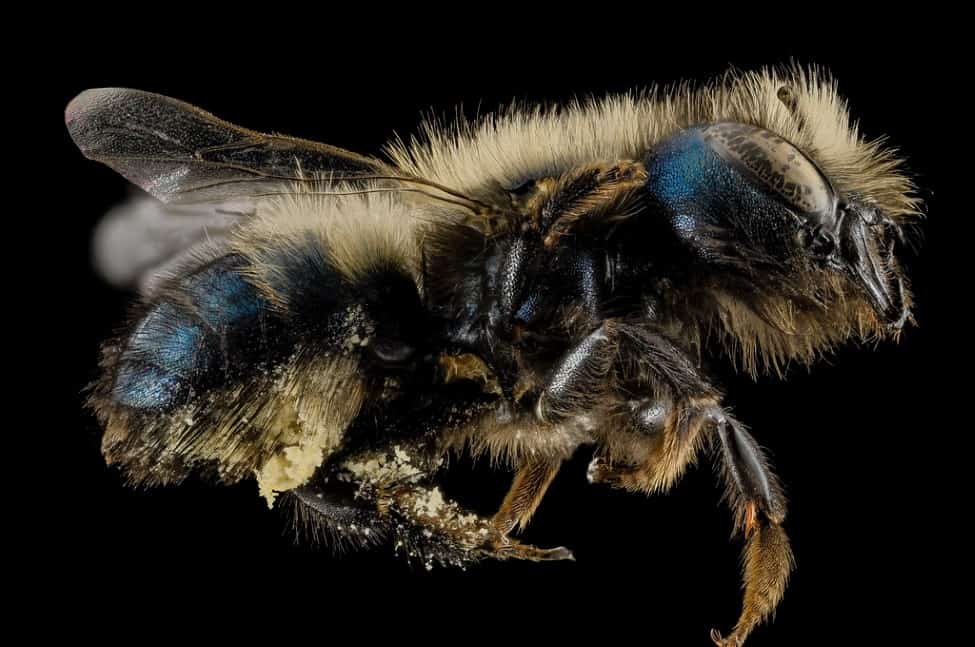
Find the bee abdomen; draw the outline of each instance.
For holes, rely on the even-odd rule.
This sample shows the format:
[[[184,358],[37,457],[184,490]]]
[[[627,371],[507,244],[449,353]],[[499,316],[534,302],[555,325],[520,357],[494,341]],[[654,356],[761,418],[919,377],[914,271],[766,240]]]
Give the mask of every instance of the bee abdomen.
[[[186,276],[171,286],[140,320],[126,341],[117,362],[111,396],[119,404],[139,409],[165,409],[186,401],[194,390],[207,386],[244,364],[250,364],[269,353],[267,303],[241,273],[242,260],[236,256],[227,256],[214,261]]]
[[[138,325],[128,340],[126,347],[119,358],[112,393],[117,403],[139,409],[150,409],[161,408],[185,397],[189,386],[189,378],[200,370],[207,363],[203,357],[205,346],[203,327],[172,303],[162,303],[152,309]]]

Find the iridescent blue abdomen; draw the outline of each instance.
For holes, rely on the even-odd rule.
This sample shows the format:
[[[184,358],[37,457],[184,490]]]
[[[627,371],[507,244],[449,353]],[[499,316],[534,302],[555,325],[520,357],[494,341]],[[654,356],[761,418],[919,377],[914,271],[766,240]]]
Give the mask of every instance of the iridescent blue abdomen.
[[[158,409],[177,404],[187,397],[191,384],[221,371],[226,372],[268,346],[265,326],[266,302],[240,272],[241,259],[227,255],[191,273],[179,281],[178,292],[157,302],[143,317],[127,340],[119,359],[112,393],[119,404],[139,409]]]

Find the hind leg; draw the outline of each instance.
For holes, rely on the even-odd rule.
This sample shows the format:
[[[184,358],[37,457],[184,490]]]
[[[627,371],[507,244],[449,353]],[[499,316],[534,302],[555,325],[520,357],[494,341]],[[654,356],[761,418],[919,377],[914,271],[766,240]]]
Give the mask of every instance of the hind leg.
[[[349,548],[357,548],[375,545],[387,539],[391,530],[388,519],[384,518],[376,508],[355,500],[352,490],[346,487],[322,485],[316,483],[302,486],[289,492],[293,506],[293,518],[296,532],[309,538],[315,542],[329,545],[339,551]]]
[[[561,547],[546,549],[512,540],[500,533],[490,519],[471,513],[443,496],[436,486],[415,484],[392,488],[381,496],[374,499],[361,493],[355,495],[328,485],[310,484],[291,491],[296,529],[315,540],[330,545],[337,550],[368,547],[391,541],[396,551],[430,569],[436,563],[454,566],[462,566],[485,558],[542,561],[572,559],[571,552]]]
[[[517,471],[513,483],[500,508],[491,521],[498,533],[505,537],[512,531],[526,527],[559,469],[561,464],[561,459],[541,457],[529,460]]]
[[[377,497],[387,516],[396,520],[395,527],[408,533],[409,539],[406,543],[429,564],[430,560],[457,565],[485,558],[540,561],[572,559],[572,553],[563,547],[545,549],[513,540],[499,530],[494,520],[477,515],[444,496],[437,486],[423,482],[399,485],[386,489]]]
[[[347,533],[350,529],[349,523],[355,522],[354,536],[360,539],[364,534],[391,542],[397,551],[429,568],[438,563],[459,566],[486,558],[540,560],[571,559],[571,553],[564,548],[544,549],[511,540],[498,530],[491,519],[473,513],[447,497],[430,479],[440,464],[439,454],[423,438],[410,442],[403,440],[395,444],[361,449],[337,460],[310,484],[297,489],[294,496],[301,504],[303,513],[327,517],[320,522],[330,527],[342,524]],[[336,504],[334,490],[344,490],[350,494],[342,501]]]

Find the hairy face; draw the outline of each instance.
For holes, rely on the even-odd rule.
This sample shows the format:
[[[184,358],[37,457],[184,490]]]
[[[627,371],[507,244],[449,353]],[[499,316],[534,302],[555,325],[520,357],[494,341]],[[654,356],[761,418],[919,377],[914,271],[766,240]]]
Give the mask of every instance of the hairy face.
[[[741,124],[721,123],[704,128],[703,135],[710,148],[756,186],[780,202],[779,209],[770,209],[771,214],[778,211],[785,235],[759,239],[768,255],[792,270],[792,281],[809,281],[807,289],[824,291],[828,286],[834,288],[832,297],[865,301],[870,305],[879,323],[886,328],[900,329],[909,314],[904,282],[895,254],[896,245],[902,238],[901,230],[895,221],[875,208],[842,200],[828,179],[812,161],[788,141],[764,129]],[[739,221],[749,238],[755,240],[752,223]]]
[[[899,330],[910,315],[910,301],[901,267],[896,255],[898,248],[903,242],[903,234],[897,222],[875,209],[850,203],[839,205],[830,227],[806,228],[800,231],[800,240],[806,244],[814,261],[843,276],[850,294],[868,303],[882,326],[891,331]]]
[[[824,318],[844,328],[885,332],[900,329],[909,315],[909,298],[896,253],[902,234],[896,221],[875,208],[845,198],[809,157],[781,136],[750,124],[719,122],[691,128],[676,135],[651,154],[647,161],[650,191],[656,204],[670,219],[673,228],[708,268],[721,268],[723,277],[741,294],[753,294],[750,305],[775,325],[784,317],[821,325]]]

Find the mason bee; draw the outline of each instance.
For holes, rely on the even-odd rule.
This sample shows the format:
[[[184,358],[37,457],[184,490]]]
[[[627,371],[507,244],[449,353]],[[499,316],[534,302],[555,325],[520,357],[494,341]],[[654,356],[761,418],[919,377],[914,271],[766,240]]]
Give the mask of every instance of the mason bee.
[[[740,645],[780,602],[793,567],[783,490],[759,444],[729,410],[708,365],[725,360],[744,373],[781,375],[790,364],[808,364],[847,341],[896,338],[910,318],[910,289],[898,256],[921,205],[895,152],[860,136],[833,81],[823,71],[793,68],[726,75],[707,83],[597,99],[559,107],[516,107],[471,123],[426,124],[417,139],[389,143],[383,160],[300,139],[245,130],[174,99],[131,89],[86,90],[68,105],[66,125],[84,155],[108,165],[153,196],[134,199],[102,221],[96,240],[103,274],[142,293],[126,329],[102,348],[101,373],[87,400],[104,429],[102,452],[135,485],[173,484],[196,472],[228,484],[252,478],[269,505],[288,505],[304,532],[338,546],[388,545],[430,568],[436,563],[460,566],[481,559],[571,560],[569,549],[534,547],[511,536],[529,522],[561,465],[583,445],[594,446],[588,481],[647,494],[667,491],[705,449],[714,457],[744,545],[744,601],[739,621],[728,636],[711,633],[718,645]],[[445,496],[434,479],[451,453],[485,455],[514,470],[513,486],[492,518],[475,514]]]

